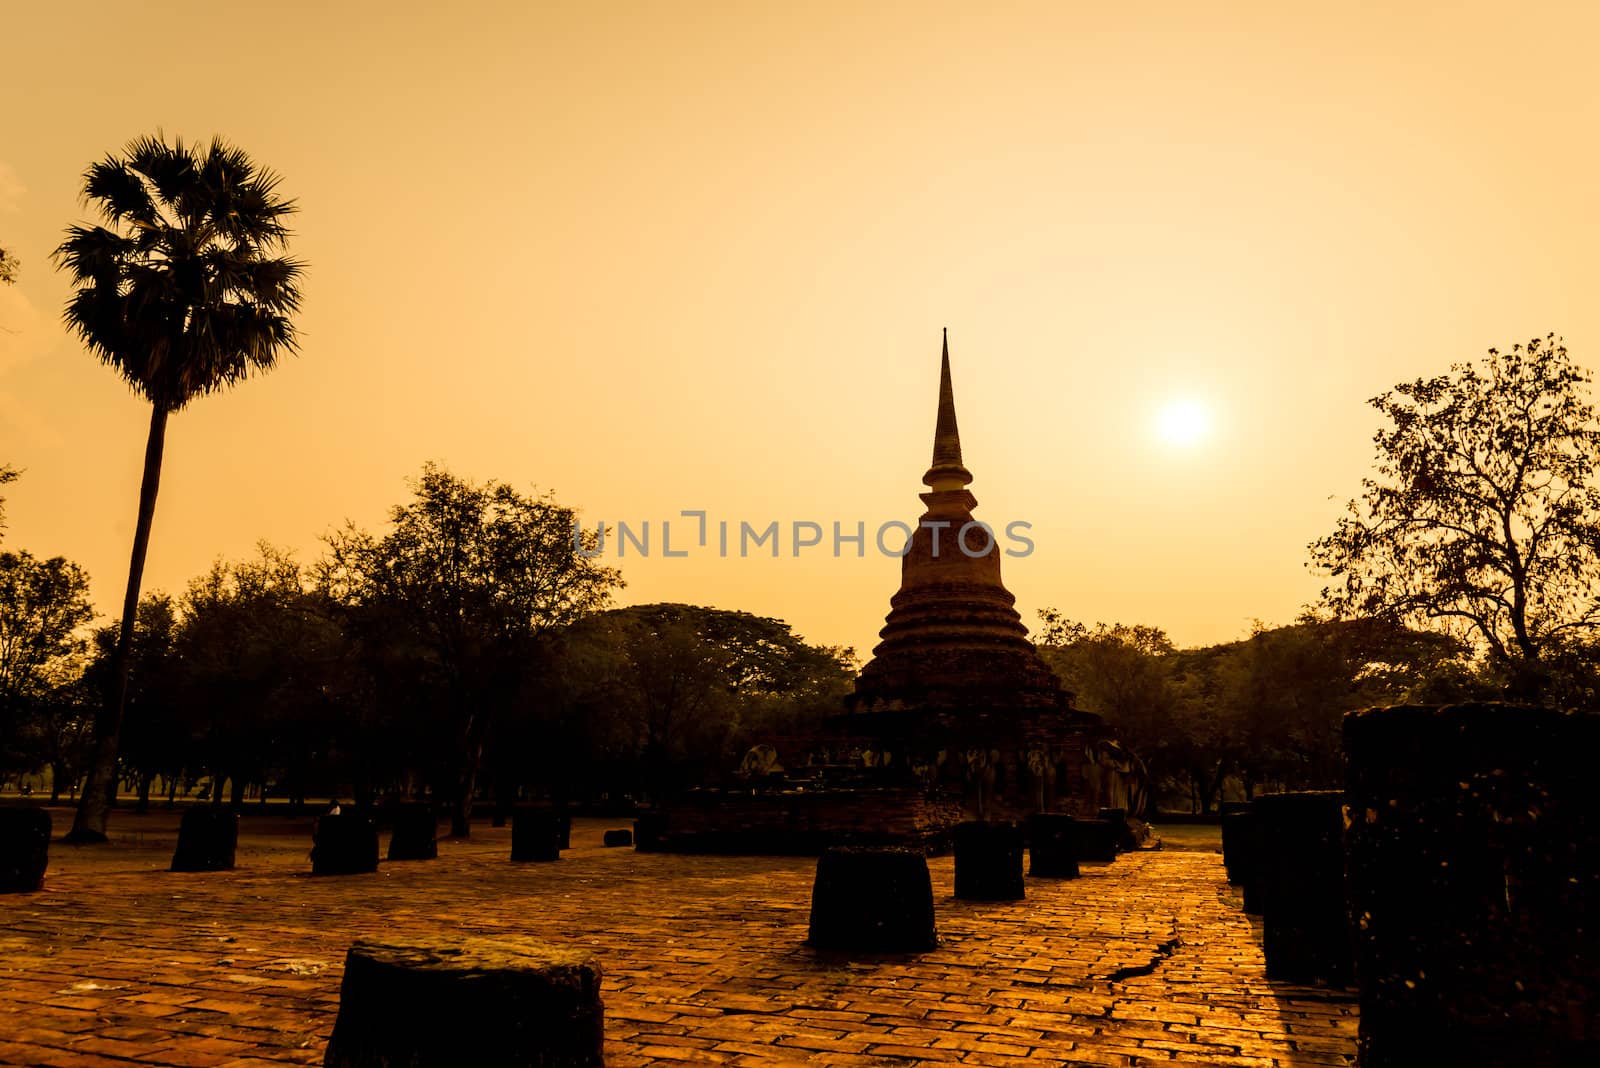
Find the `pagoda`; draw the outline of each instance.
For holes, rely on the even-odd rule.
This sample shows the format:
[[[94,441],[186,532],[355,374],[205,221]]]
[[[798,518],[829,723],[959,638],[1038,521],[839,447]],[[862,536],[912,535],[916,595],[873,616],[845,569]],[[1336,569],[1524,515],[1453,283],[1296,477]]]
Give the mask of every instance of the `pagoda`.
[[[885,766],[915,773],[934,796],[959,797],[962,818],[1018,818],[1039,810],[1091,814],[1126,791],[1118,777],[1133,771],[1099,716],[1073,707],[1072,698],[1032,643],[1001,577],[1002,550],[997,539],[973,518],[977,500],[967,487],[974,481],[962,455],[946,332],[942,345],[939,388],[931,464],[923,476],[922,513],[901,563],[901,578],[872,657],[860,673],[837,728]]]
[[[966,487],[974,480],[963,461],[953,393],[947,332],[942,347],[939,395],[931,465],[921,480],[929,489],[919,496],[926,507],[902,559],[901,581],[872,658],[862,671],[848,705],[853,712],[917,709],[922,710],[984,711],[994,708],[1065,710],[1069,702],[1059,680],[1038,654],[1001,578],[1002,549],[992,531],[974,520],[975,497]]]
[[[962,460],[947,336],[942,347],[938,402],[931,465],[924,475],[923,512],[902,557],[900,582],[876,645],[841,713],[802,735],[776,738],[752,751],[742,772],[729,784],[690,791],[657,816],[650,847],[695,852],[815,852],[832,844],[893,842],[942,849],[956,823],[969,819],[1018,819],[1039,811],[1093,816],[1103,807],[1139,810],[1144,792],[1142,767],[1095,714],[1078,709],[1032,643],[1002,579],[999,539],[974,519],[973,477]]]

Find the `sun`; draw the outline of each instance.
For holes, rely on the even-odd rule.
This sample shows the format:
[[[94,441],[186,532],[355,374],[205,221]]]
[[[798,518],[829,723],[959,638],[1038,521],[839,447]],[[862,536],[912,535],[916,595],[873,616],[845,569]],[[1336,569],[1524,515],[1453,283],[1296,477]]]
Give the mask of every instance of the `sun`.
[[[1156,414],[1155,429],[1159,438],[1169,445],[1185,448],[1194,447],[1210,435],[1212,423],[1211,413],[1207,405],[1192,399],[1174,399],[1165,404]]]

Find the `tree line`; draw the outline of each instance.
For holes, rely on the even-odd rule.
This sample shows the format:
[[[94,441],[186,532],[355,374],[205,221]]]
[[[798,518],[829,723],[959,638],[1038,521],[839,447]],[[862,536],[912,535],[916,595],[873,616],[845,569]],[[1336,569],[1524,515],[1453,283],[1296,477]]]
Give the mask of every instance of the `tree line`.
[[[1222,799],[1246,799],[1263,790],[1337,788],[1342,782],[1340,723],[1345,712],[1387,704],[1500,695],[1490,680],[1477,677],[1464,645],[1454,638],[1374,618],[1343,620],[1307,616],[1288,626],[1272,627],[1257,623],[1247,638],[1200,648],[1177,649],[1162,629],[1150,625],[1080,624],[1046,608],[1040,633],[1041,651],[1081,707],[1102,714],[1145,763],[1158,805],[1165,811],[1212,812]]]
[[[133,632],[117,777],[146,806],[158,780],[169,798],[202,779],[217,804],[272,794],[295,804],[320,803],[347,789],[363,804],[389,794],[426,794],[453,802],[452,832],[466,835],[474,799],[550,796],[576,801],[641,799],[718,774],[754,743],[834,712],[854,673],[851,650],[806,644],[781,620],[682,603],[610,607],[622,576],[573,547],[574,513],[548,496],[524,495],[502,482],[475,483],[429,464],[380,536],[349,525],[329,536],[322,557],[307,563],[266,543],[250,559],[217,562],[176,597],[154,592],[141,599]],[[68,561],[6,551],[0,560],[0,778],[49,769],[53,791],[71,790],[90,770],[94,715],[111,695],[120,621],[84,633],[91,614],[85,573]]]

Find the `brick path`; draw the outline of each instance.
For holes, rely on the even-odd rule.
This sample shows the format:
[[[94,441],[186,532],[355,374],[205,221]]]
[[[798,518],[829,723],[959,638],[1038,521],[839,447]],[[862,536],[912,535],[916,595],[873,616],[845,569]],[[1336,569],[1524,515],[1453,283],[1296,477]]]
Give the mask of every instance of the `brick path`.
[[[509,831],[475,827],[470,843],[442,842],[438,861],[385,864],[376,875],[310,878],[306,824],[270,837],[246,820],[237,872],[168,874],[175,822],[169,813],[115,816],[116,845],[80,851],[55,843],[44,892],[0,897],[0,1064],[64,1066],[319,1064],[337,1007],[343,955],[353,938],[412,930],[515,933],[590,946],[603,965],[608,1065],[621,1066],[663,1062],[886,1064],[955,1061],[972,1064],[1311,1066],[1353,1064],[1356,1015],[1349,992],[1266,983],[1258,935],[1224,883],[1219,855],[1207,852],[1146,852],[1086,868],[1076,882],[1029,881],[1026,902],[984,905],[953,900],[951,859],[931,861],[943,946],[923,956],[848,959],[804,948],[813,862],[803,858],[676,857],[600,847],[601,830],[621,822],[578,820],[571,849],[558,864],[509,864]]]

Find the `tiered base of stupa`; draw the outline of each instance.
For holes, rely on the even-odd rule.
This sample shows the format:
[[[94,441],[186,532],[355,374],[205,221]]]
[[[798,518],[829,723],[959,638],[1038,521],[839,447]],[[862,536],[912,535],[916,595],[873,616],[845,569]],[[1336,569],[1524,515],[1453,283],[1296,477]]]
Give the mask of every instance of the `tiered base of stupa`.
[[[1103,808],[1136,808],[1138,788],[1132,769],[1097,716],[1069,709],[1006,708],[977,712],[897,710],[848,714],[834,718],[810,736],[777,740],[784,771],[687,792],[659,815],[657,848],[675,852],[816,854],[833,845],[908,845],[936,853],[946,851],[955,824],[970,819],[1019,820],[1039,811],[1093,817]]]

